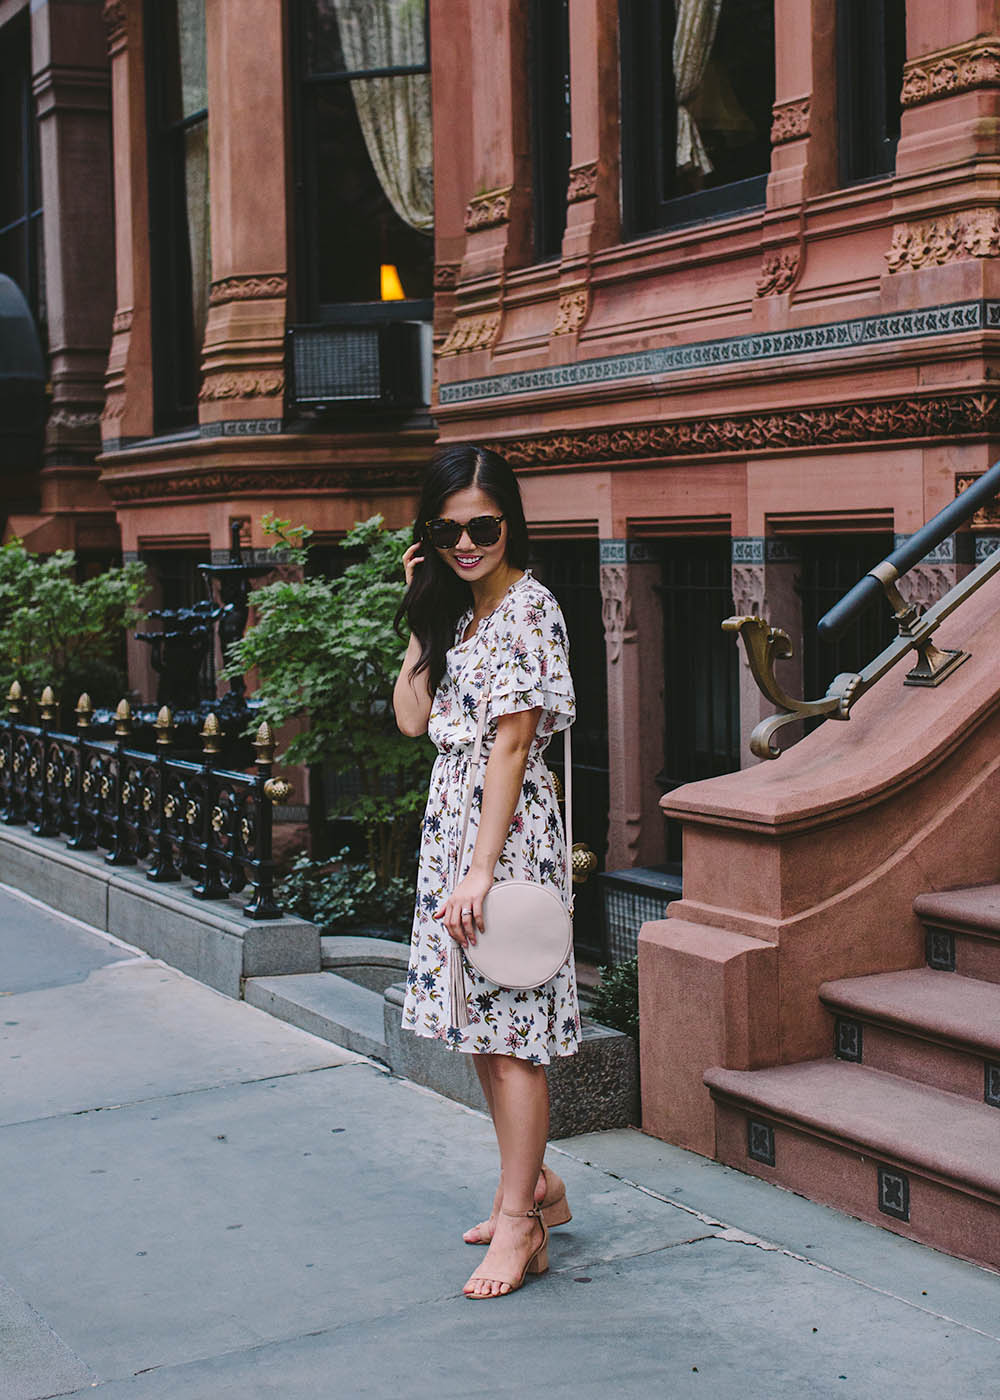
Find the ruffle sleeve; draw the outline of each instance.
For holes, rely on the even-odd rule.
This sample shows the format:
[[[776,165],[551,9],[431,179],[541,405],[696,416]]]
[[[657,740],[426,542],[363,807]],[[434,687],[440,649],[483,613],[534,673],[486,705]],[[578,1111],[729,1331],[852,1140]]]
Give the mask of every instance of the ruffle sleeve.
[[[575,716],[575,695],[569,667],[567,636],[562,612],[552,593],[531,579],[526,586],[514,589],[491,638],[491,679],[489,717],[492,722],[502,716],[540,707],[542,711],[537,732],[541,737],[568,728]]]

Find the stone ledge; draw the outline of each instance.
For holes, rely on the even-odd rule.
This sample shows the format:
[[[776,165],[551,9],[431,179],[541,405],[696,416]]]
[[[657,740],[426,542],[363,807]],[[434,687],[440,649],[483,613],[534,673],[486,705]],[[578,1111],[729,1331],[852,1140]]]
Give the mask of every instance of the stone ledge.
[[[0,881],[38,899],[53,908],[111,934],[228,995],[240,998],[244,978],[320,971],[320,938],[317,926],[293,917],[257,922],[243,916],[244,900],[200,902],[183,883],[159,885],[147,880],[141,867],[109,867],[100,852],[70,852],[61,838],[38,838],[23,828],[0,827]]]

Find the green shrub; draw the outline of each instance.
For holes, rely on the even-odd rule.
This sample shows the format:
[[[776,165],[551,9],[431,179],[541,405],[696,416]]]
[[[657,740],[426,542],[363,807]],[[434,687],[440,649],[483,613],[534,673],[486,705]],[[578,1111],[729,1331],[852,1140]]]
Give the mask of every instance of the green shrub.
[[[597,1022],[630,1035],[638,1042],[639,1036],[638,965],[638,956],[615,966],[600,968],[601,982],[592,997],[589,1014]]]
[[[372,925],[397,929],[408,939],[414,904],[414,884],[412,879],[402,876],[391,877],[384,885],[378,885],[375,873],[367,862],[351,861],[349,848],[343,848],[334,862],[314,862],[305,853],[296,858],[291,870],[280,884],[279,899],[285,908],[319,925],[323,932],[335,932]]]
[[[51,685],[61,703],[72,709],[82,691],[88,691],[95,704],[115,704],[123,695],[126,683],[122,665],[124,632],[143,616],[139,603],[149,584],[143,564],[134,562],[111,568],[81,582],[75,578],[76,560],[72,551],[59,551],[47,557],[32,554],[16,538],[0,548],[0,686],[4,697],[15,678],[36,700],[46,685]]]

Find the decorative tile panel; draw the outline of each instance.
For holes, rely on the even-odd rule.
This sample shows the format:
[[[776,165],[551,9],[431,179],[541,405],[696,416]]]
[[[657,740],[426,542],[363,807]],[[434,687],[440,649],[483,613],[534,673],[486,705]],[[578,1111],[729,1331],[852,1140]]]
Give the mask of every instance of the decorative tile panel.
[[[863,1027],[861,1023],[849,1018],[836,1017],[834,1046],[836,1058],[853,1063],[863,1063]]]
[[[878,1208],[881,1212],[903,1221],[909,1221],[909,1182],[906,1174],[900,1171],[881,1166],[878,1169]]]
[[[926,931],[925,942],[926,962],[929,967],[936,970],[954,972],[956,967],[955,936],[950,931],[929,927]]]
[[[763,563],[765,558],[765,542],[763,537],[734,537],[731,542],[731,560],[733,564]]]
[[[751,1159],[771,1167],[775,1166],[775,1138],[773,1126],[748,1117],[747,1123],[748,1139],[747,1153]]]
[[[780,358],[814,356],[818,353],[900,343],[917,338],[927,339],[969,331],[1000,328],[1000,301],[977,300],[897,313],[857,318],[791,330],[752,334],[682,345],[672,345],[626,354],[497,375],[442,385],[439,391],[441,405],[596,385],[641,377],[654,377],[732,365],[747,365]]]

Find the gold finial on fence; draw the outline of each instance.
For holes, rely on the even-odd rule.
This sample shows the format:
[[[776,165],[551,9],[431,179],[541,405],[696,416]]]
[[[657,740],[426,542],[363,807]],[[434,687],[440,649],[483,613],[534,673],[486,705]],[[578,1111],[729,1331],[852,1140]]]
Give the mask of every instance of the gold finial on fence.
[[[206,716],[200,736],[203,752],[206,756],[219,754],[221,750],[221,733],[218,718],[214,713],[210,713]]]
[[[23,708],[24,693],[20,684],[17,680],[14,680],[8,692],[8,712],[12,715],[16,715],[20,714]]]
[[[93,705],[90,696],[85,692],[80,695],[75,709],[75,713],[77,717],[77,727],[81,729],[89,728],[93,714]]]
[[[158,746],[164,747],[171,744],[174,726],[171,710],[165,705],[160,708],[153,727],[157,735],[156,742]]]
[[[259,727],[253,745],[258,763],[271,764],[274,759],[276,744],[275,734],[269,723],[265,719]]]
[[[51,686],[46,685],[41,694],[39,702],[39,710],[41,721],[46,724],[51,722],[56,718],[57,704],[56,696]]]
[[[285,779],[270,777],[264,783],[263,790],[266,796],[274,803],[280,804],[285,802],[292,792],[292,786]]]
[[[123,698],[118,704],[115,714],[115,735],[119,737],[126,737],[130,734],[132,725],[132,712],[128,700]]]

